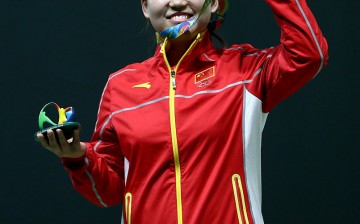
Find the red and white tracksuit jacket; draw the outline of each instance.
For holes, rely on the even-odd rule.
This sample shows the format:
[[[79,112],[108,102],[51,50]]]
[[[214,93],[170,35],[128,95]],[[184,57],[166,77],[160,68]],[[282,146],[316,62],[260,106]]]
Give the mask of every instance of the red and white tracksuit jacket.
[[[318,74],[327,61],[327,44],[305,0],[267,0],[273,11],[281,30],[281,44],[273,48],[258,50],[247,44],[234,45],[230,48],[218,50],[213,47],[208,33],[200,34],[176,66],[170,68],[165,55],[166,40],[158,49],[153,57],[141,63],[132,64],[110,75],[101,99],[96,127],[92,140],[87,145],[87,151],[83,158],[75,159],[63,158],[63,163],[70,175],[75,188],[88,199],[99,206],[108,206],[123,203],[123,223],[209,224],[263,223],[261,208],[261,136],[268,112],[279,102],[293,93]]]

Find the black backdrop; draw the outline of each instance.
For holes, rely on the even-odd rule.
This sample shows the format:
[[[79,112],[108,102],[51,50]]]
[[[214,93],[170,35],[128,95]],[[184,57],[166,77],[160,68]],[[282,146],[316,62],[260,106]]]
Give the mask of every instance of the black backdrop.
[[[88,141],[94,127],[99,99],[109,73],[113,72],[130,63],[143,60],[152,55],[155,46],[152,29],[147,24],[142,15],[139,1],[104,1],[14,0],[10,1],[0,0],[0,40],[1,142],[0,223],[120,223],[121,205],[106,209],[93,206],[74,190],[58,158],[40,147],[33,139],[33,134],[37,129],[37,117],[40,109],[47,102],[54,101],[63,106],[75,106],[82,129],[81,138]],[[330,45],[330,63],[315,79],[294,95],[277,106],[270,114],[265,128],[263,142],[263,213],[266,223],[274,224],[315,223],[359,223],[358,218],[359,167],[357,163],[359,155],[356,139],[358,135],[359,94],[358,87],[360,70],[357,61],[359,35],[358,16],[359,2],[355,0],[341,1],[329,0],[308,1]],[[228,43],[250,43],[260,49],[278,44],[279,31],[269,7],[261,0],[244,1],[232,0],[225,23],[219,32]]]

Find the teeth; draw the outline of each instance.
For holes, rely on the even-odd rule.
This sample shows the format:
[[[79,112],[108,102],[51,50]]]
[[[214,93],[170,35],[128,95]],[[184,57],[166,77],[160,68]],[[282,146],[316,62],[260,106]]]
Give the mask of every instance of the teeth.
[[[189,17],[186,15],[176,15],[171,18],[173,19],[186,19]]]

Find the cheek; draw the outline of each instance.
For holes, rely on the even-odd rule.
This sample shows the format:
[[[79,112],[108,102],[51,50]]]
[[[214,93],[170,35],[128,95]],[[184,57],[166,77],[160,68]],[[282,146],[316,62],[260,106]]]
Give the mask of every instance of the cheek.
[[[206,13],[204,12],[198,20],[196,26],[198,29],[202,29],[200,30],[198,31],[202,31],[206,29],[210,20],[210,13]]]
[[[152,26],[155,30],[155,31],[159,32],[163,31],[166,27],[165,26],[165,22],[163,18],[164,17],[160,17],[162,16],[152,14],[149,18],[149,20]]]
[[[152,6],[153,7],[148,7],[148,15],[149,19],[153,20],[157,20],[164,17],[164,16],[166,12],[164,12],[164,10],[160,8],[156,8]]]
[[[148,7],[148,12],[155,16],[158,15],[163,14],[165,9],[166,9],[166,5],[164,0],[148,0],[147,9]]]

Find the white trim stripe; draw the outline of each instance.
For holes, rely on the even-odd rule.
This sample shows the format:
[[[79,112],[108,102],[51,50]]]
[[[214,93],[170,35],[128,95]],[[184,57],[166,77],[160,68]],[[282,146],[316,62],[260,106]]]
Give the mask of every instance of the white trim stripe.
[[[122,212],[121,223],[121,224],[125,224],[124,217],[124,212]]]
[[[251,197],[249,189],[248,183],[247,166],[246,168],[247,161],[246,154],[247,156],[246,147],[247,149],[246,140],[246,134],[247,134],[245,130],[247,130],[246,127],[246,119],[247,121],[246,114],[246,108],[247,110],[246,103],[247,98],[246,93],[246,89],[244,86],[243,95],[243,101],[242,120],[242,131],[243,149],[243,161],[244,173],[246,181],[245,180],[246,189],[248,193],[248,199],[250,206],[250,208],[251,216],[254,221],[254,223],[256,223],[253,212]]]
[[[262,68],[260,68],[257,70],[256,71],[253,76],[254,79],[262,70]]]
[[[126,70],[121,70],[117,72],[112,74],[109,78],[108,81],[109,81],[113,78],[125,72],[130,72],[128,71],[133,72],[137,70],[135,69],[124,69]]]
[[[126,186],[128,174],[130,165],[129,161],[125,158],[127,157],[124,157],[124,181]]]
[[[310,30],[317,47],[321,58],[321,61],[320,66],[317,72],[314,76],[315,77],[320,71],[323,67],[324,63],[324,56],[321,49],[319,42],[317,39],[312,27],[304,11],[299,2],[299,0],[296,0],[296,3],[304,18],[308,27]]]
[[[143,103],[139,105],[133,107],[125,108],[118,110],[112,113],[111,116],[115,115],[119,113],[126,112],[124,111],[129,111],[133,110],[138,109],[145,106],[157,103],[158,102],[162,101],[166,99],[169,99],[169,96],[165,96],[154,100]]]
[[[127,111],[129,111],[141,108],[142,107],[156,103],[169,98],[169,96],[165,96],[158,99],[150,101],[144,103],[133,107],[125,108],[118,110],[112,113],[111,113],[102,126],[99,135],[99,140],[95,146],[94,149],[95,152],[98,146],[102,141],[102,138],[103,132],[106,126],[110,121],[113,115]]]
[[[164,100],[169,99],[169,96],[165,96],[151,101],[149,101],[133,107],[125,108],[115,111],[111,113],[102,126],[99,135],[99,140],[96,144],[94,148],[95,153],[96,151],[98,146],[101,144],[102,140],[102,136],[106,126],[110,121],[112,117],[113,116],[119,113],[135,110],[145,106],[151,105]],[[180,95],[178,94],[174,96],[177,98],[184,98],[189,99],[194,97],[198,95],[207,94],[213,94],[221,92],[229,88],[248,83],[252,82],[252,80],[243,80],[245,81],[241,81],[230,84],[220,89],[216,90],[210,90],[200,91],[188,96],[184,95]]]
[[[245,49],[241,47],[236,47],[238,48],[229,48],[225,49],[225,51],[228,50],[232,51],[237,50],[245,51]]]
[[[97,114],[97,118],[98,116],[100,112],[100,106],[102,103],[105,91],[107,88],[109,81],[113,78],[125,72],[129,71],[133,72],[137,70],[135,69],[124,69],[126,70],[122,70],[115,73],[109,77],[102,92],[102,94],[100,100]],[[95,125],[95,132],[97,129],[98,119],[97,119]]]
[[[100,138],[99,142],[96,145],[96,147],[100,144],[102,137],[103,132],[106,126],[110,121],[112,117],[113,116],[119,113],[135,110],[144,107],[164,100],[169,99],[169,96],[165,96],[154,100],[143,103],[133,107],[124,108],[113,112],[110,115],[106,120],[102,126],[100,132]],[[243,80],[245,81],[241,81],[230,84],[220,89],[216,90],[210,90],[200,91],[188,96],[184,95],[180,95],[178,94],[174,96],[177,98],[188,98],[186,99],[192,98],[198,95],[205,94],[212,94],[221,92],[229,88],[237,86],[241,84],[248,83],[252,82],[252,80]]]
[[[94,149],[95,153],[96,151],[98,146],[101,144],[102,140],[100,140],[95,144]]]
[[[108,207],[103,201],[98,192],[96,188],[96,185],[94,180],[91,174],[88,170],[87,168],[85,171],[90,180],[92,184],[92,189],[96,196],[102,206],[107,207]],[[89,161],[86,157],[85,159],[85,163],[86,163],[88,167],[89,165]]]
[[[252,94],[244,87],[243,100],[242,132],[243,140],[243,147],[244,169],[246,181],[245,180],[247,190],[250,207],[251,214],[255,224],[263,224],[264,222],[261,211],[262,198],[261,191],[261,141],[262,133],[266,120],[268,113],[262,113],[262,101]]]
[[[243,81],[242,81],[230,84],[220,89],[216,90],[206,90],[197,92],[192,95],[187,96],[185,95],[180,95],[178,94],[174,96],[177,98],[184,98],[189,99],[194,97],[198,95],[207,94],[212,94],[221,92],[229,88],[237,86],[241,84],[249,83],[253,81],[251,80],[245,80]]]
[[[246,57],[257,56],[261,55],[258,53],[253,53],[251,54],[245,54],[242,56]]]
[[[215,61],[217,60],[211,59],[206,53],[202,54],[210,61]]]

